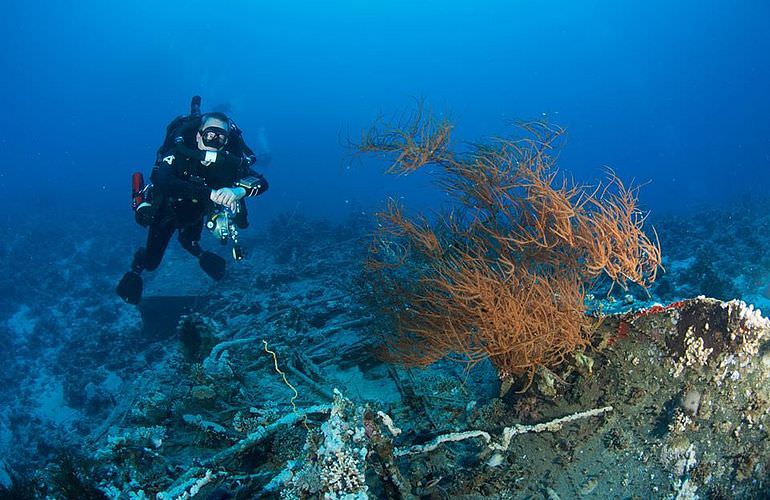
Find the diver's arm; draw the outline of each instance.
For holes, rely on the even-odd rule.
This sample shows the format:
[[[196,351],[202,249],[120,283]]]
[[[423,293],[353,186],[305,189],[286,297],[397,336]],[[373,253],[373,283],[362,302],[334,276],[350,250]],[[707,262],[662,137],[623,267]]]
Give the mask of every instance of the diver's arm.
[[[177,175],[176,171],[173,165],[167,163],[167,160],[162,160],[159,164],[154,167],[151,175],[151,179],[154,185],[158,187],[164,195],[179,198],[204,200],[211,199],[212,189],[203,184],[183,179]],[[173,163],[173,156],[171,160]]]

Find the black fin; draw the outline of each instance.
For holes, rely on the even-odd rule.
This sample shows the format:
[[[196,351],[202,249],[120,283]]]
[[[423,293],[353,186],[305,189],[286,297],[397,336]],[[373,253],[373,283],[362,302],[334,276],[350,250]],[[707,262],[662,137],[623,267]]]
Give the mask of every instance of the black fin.
[[[143,287],[143,282],[141,276],[137,273],[129,270],[122,278],[116,288],[117,294],[126,302],[134,305],[138,304],[141,299]]]

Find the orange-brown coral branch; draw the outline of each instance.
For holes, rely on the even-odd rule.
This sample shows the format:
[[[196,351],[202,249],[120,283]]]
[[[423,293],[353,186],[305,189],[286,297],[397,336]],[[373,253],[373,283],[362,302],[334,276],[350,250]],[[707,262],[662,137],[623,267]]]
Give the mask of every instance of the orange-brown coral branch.
[[[651,241],[643,231],[644,215],[638,208],[638,188],[626,188],[611,171],[607,182],[591,188],[579,186],[560,176],[554,163],[563,129],[553,129],[541,123],[522,124],[527,136],[516,140],[497,139],[492,145],[474,145],[469,153],[457,154],[449,150],[451,125],[420,110],[409,124],[393,128],[374,128],[365,135],[358,151],[391,154],[394,159],[387,172],[401,174],[411,172],[431,163],[444,168],[440,186],[455,200],[455,210],[431,224],[424,218],[411,219],[391,200],[379,216],[381,229],[372,245],[368,266],[375,295],[393,321],[396,330],[385,338],[385,352],[394,360],[413,366],[424,366],[445,357],[472,365],[489,358],[502,377],[534,372],[539,365],[552,366],[563,361],[574,350],[588,345],[592,320],[585,315],[584,296],[586,287],[601,274],[624,287],[630,282],[644,287],[653,281],[660,262],[660,244]]]

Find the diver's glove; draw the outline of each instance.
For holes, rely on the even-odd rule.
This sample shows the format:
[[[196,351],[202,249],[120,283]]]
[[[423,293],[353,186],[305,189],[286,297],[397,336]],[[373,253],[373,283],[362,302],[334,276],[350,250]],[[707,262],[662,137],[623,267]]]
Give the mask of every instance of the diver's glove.
[[[203,271],[214,280],[218,281],[224,278],[226,269],[226,261],[221,257],[211,252],[205,251],[199,256],[199,264]]]
[[[126,302],[130,304],[137,305],[141,299],[143,287],[143,282],[141,277],[136,271],[130,271],[125,273],[116,288],[116,293]]]

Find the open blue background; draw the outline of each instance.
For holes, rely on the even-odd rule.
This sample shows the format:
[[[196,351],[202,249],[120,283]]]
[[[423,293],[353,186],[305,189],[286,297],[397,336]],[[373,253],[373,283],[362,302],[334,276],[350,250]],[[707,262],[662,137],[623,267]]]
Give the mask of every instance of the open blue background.
[[[770,56],[770,4],[762,1],[451,1],[378,1],[272,2],[240,1],[110,2],[87,0],[76,2],[13,2],[4,7],[2,65],[0,190],[8,210],[91,209],[129,219],[129,174],[137,168],[148,172],[168,120],[187,111],[192,94],[204,96],[204,110],[226,104],[249,140],[259,126],[266,129],[274,160],[264,172],[272,184],[271,192],[253,203],[262,220],[286,210],[336,217],[375,205],[386,193],[401,195],[412,206],[431,203],[426,178],[383,179],[380,170],[366,165],[349,166],[343,138],[356,135],[380,114],[389,115],[411,109],[415,98],[425,98],[435,110],[452,113],[460,139],[472,140],[508,132],[510,120],[544,117],[568,129],[569,140],[560,165],[581,180],[593,180],[607,164],[625,180],[652,181],[641,193],[645,207],[660,211],[722,203],[766,192],[770,178]]]

